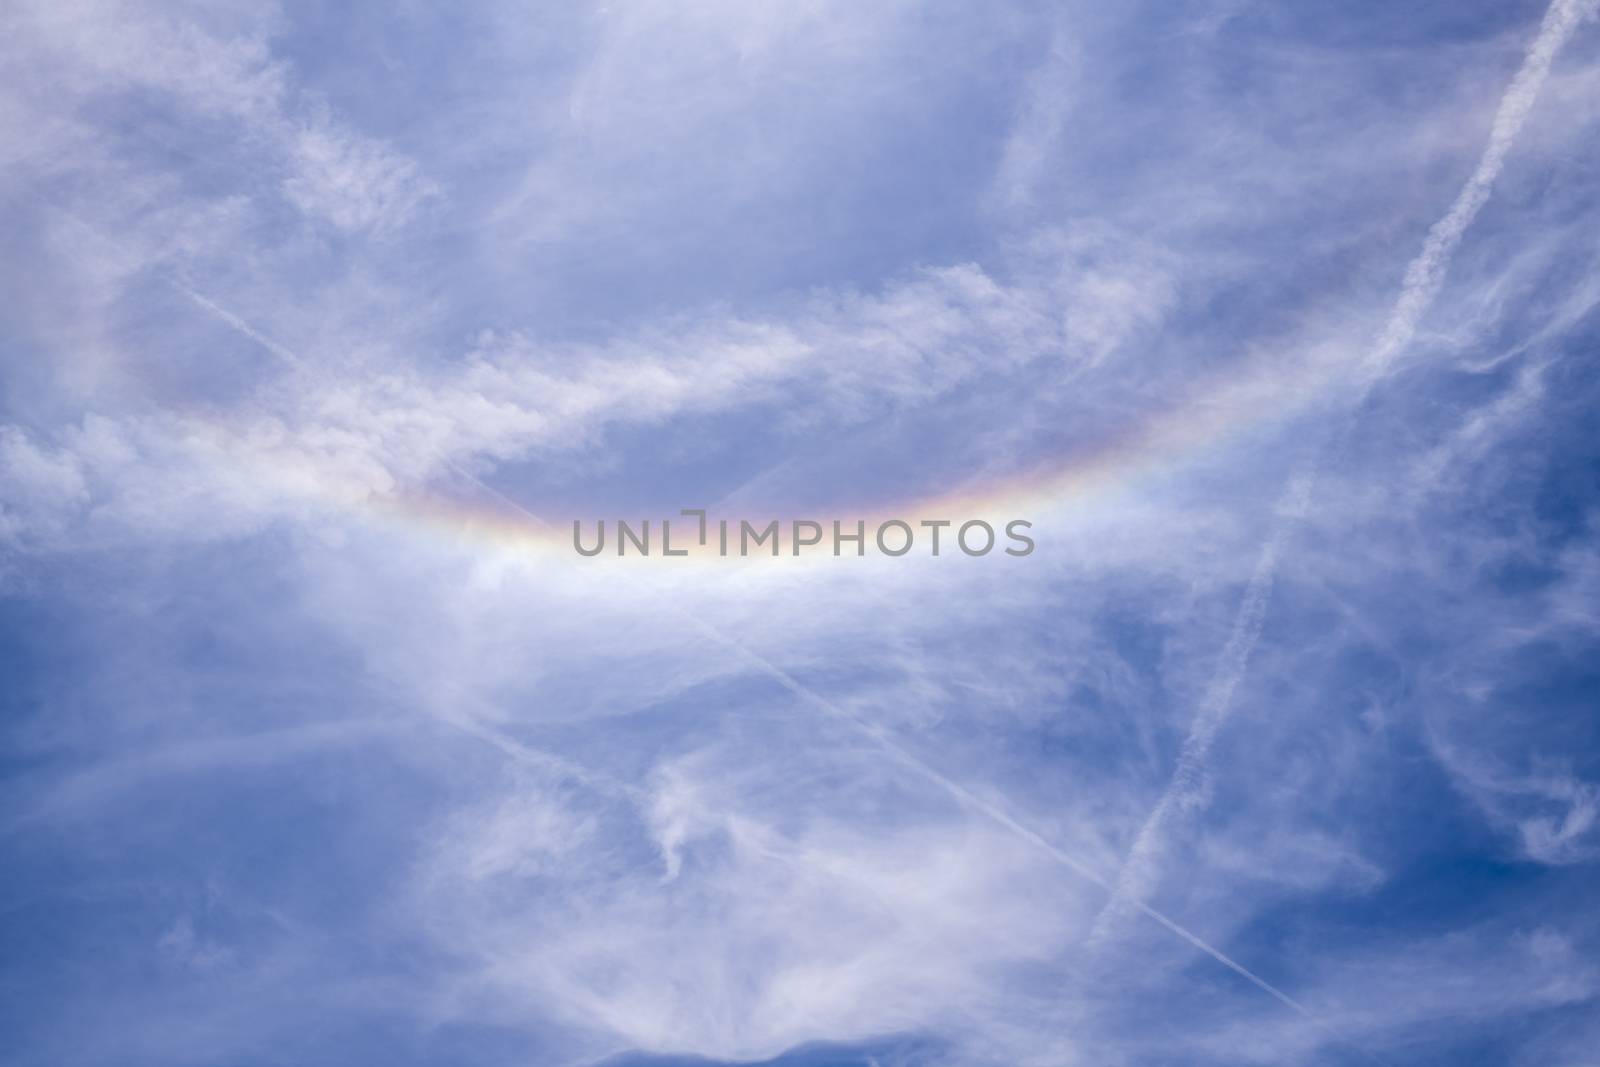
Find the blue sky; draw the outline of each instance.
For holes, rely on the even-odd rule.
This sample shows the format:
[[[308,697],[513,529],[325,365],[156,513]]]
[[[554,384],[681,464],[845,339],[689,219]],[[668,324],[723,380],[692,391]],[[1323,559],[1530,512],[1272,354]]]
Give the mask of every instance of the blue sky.
[[[0,901],[0,1061],[10,1064],[908,1065],[1585,1064],[1600,1041],[1600,548],[1600,373],[1600,66],[1596,1],[1410,3],[681,3],[416,5],[20,2],[0,17]],[[1030,556],[581,560],[561,523],[668,518],[696,506],[738,519],[1026,518],[1039,547]]]

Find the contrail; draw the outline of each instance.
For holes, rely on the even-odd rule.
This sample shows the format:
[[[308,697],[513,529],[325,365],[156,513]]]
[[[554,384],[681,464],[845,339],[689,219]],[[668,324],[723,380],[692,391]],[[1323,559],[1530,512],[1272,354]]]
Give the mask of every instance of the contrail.
[[[198,306],[267,350],[297,370],[305,370],[305,364],[296,354],[279,343],[255,329],[247,322],[190,287],[174,275],[163,273],[163,280]]]
[[[207,297],[181,280],[174,271],[156,265],[152,268],[160,280],[206,312],[265,349],[295,370],[304,370],[306,365],[296,353],[253,327],[245,320]],[[149,258],[131,252],[119,241],[90,223],[73,211],[55,202],[42,193],[33,193],[35,197],[90,237],[109,248],[122,260],[125,267],[132,269],[150,266]]]
[[[1159,847],[1164,829],[1174,813],[1195,809],[1203,802],[1207,760],[1215,738],[1231,710],[1235,691],[1243,678],[1261,632],[1280,557],[1309,502],[1315,481],[1309,477],[1295,478],[1285,499],[1285,513],[1260,552],[1217,668],[1192,723],[1169,785],[1139,831],[1111,889],[1111,894],[1096,917],[1087,937],[1092,949],[1102,945],[1115,922],[1131,910],[1144,910],[1143,902],[1158,873]]]
[[[1598,0],[1554,0],[1544,16],[1540,31],[1499,105],[1487,144],[1477,166],[1445,216],[1432,225],[1419,255],[1407,266],[1400,294],[1384,331],[1362,368],[1372,374],[1381,374],[1410,342],[1422,317],[1439,292],[1445,272],[1463,236],[1487,200],[1510,151],[1544,83],[1556,54],[1584,18],[1594,15]]]
[[[1087,941],[1092,948],[1103,944],[1117,921],[1130,910],[1148,911],[1142,902],[1159,875],[1159,852],[1165,832],[1173,818],[1204,805],[1206,763],[1216,735],[1233,709],[1233,697],[1260,636],[1280,560],[1311,502],[1326,441],[1315,450],[1304,471],[1293,477],[1277,509],[1278,523],[1261,550],[1215,672],[1203,697],[1166,790],[1141,827],[1117,877],[1112,893],[1093,923]],[[1600,0],[1555,0],[1547,10],[1538,33],[1498,107],[1488,141],[1478,163],[1446,214],[1430,228],[1422,248],[1406,269],[1400,290],[1382,333],[1358,364],[1358,391],[1353,412],[1413,340],[1421,319],[1437,297],[1455,251],[1489,196],[1557,54],[1583,19],[1593,14]]]
[[[800,698],[873,740],[882,751],[905,769],[947,793],[964,808],[985,817],[1044,852],[1062,866],[1104,890],[1112,891],[1113,886],[1099,873],[1011,815],[1000,805],[984,798],[912,754],[882,728],[842,708],[795,680],[792,676],[743,645],[721,634],[702,620],[692,619],[703,631],[730,650],[735,651]],[[1136,901],[1134,908],[1301,1015],[1310,1016],[1304,1006],[1177,922],[1142,901]]]

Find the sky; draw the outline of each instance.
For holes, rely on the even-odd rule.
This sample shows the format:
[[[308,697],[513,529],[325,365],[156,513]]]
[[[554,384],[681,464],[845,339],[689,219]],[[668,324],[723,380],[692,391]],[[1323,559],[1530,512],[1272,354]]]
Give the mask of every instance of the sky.
[[[11,0],[0,14],[0,1053],[3,1064],[920,1067],[1593,1064],[1600,1041],[1600,364],[1600,0],[1018,2],[236,3]],[[693,530],[682,508],[785,528],[779,555],[614,556],[616,521]],[[1027,522],[1032,552],[965,554],[948,539],[968,521]],[[790,552],[798,520],[868,524],[864,550]],[[870,544],[890,518],[917,534],[904,556]],[[573,551],[572,522],[614,535],[599,557]],[[922,521],[951,521],[936,556]]]

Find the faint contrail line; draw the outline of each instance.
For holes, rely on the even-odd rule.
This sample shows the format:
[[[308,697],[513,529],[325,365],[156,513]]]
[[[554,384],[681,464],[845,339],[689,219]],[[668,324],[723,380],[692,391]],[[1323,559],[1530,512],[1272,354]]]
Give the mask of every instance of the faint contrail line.
[[[131,252],[119,241],[90,223],[70,209],[53,201],[43,193],[33,192],[34,196],[82,231],[113,250],[130,270],[151,268],[163,282],[200,308],[268,351],[296,370],[305,370],[306,364],[296,353],[251,326],[248,322],[191,287],[172,270],[152,263],[149,258]]]
[[[1327,440],[1314,450],[1303,472],[1294,476],[1278,506],[1278,523],[1261,550],[1216,669],[1185,740],[1168,787],[1143,824],[1119,872],[1112,894],[1092,924],[1087,943],[1097,947],[1108,937],[1115,922],[1131,907],[1146,911],[1142,900],[1158,875],[1159,848],[1167,824],[1174,816],[1203,805],[1207,758],[1218,731],[1232,711],[1234,693],[1245,674],[1262,629],[1281,556],[1310,505]],[[1498,106],[1488,141],[1478,163],[1446,214],[1430,228],[1421,250],[1408,265],[1396,301],[1382,333],[1358,365],[1359,387],[1350,419],[1377,382],[1412,341],[1422,318],[1437,297],[1454,253],[1489,196],[1557,54],[1582,19],[1594,13],[1598,0],[1555,0],[1546,11],[1538,34]]]
[[[946,792],[962,806],[983,815],[1032,844],[1081,877],[1109,892],[1114,886],[1093,869],[1012,816],[999,805],[980,796],[911,753],[882,728],[838,706],[797,681],[789,674],[740,643],[728,638],[702,620],[692,619],[703,631],[731,650],[742,655],[795,695],[809,702],[870,738],[884,751],[904,767]],[[1138,902],[1137,909],[1204,953],[1302,1015],[1310,1014],[1301,1004],[1172,919],[1142,902]]]
[[[163,280],[194,303],[289,364],[297,370],[305,370],[305,363],[292,351],[255,329],[247,322],[192,288],[170,273],[163,273]]]

